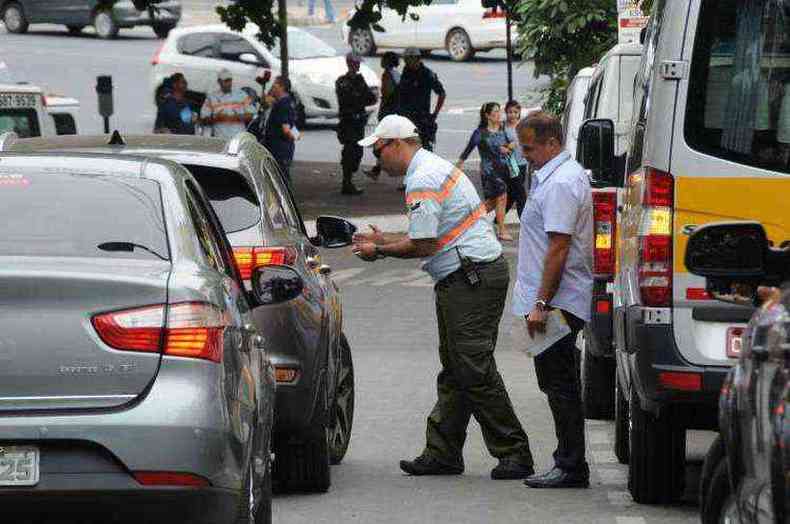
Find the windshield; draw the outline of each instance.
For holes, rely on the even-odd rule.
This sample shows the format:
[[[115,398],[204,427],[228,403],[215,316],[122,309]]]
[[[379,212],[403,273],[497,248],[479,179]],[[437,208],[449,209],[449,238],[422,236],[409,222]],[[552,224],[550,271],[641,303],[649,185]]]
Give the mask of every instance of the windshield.
[[[338,56],[338,51],[310,33],[300,30],[290,30],[288,33],[288,42],[289,60],[294,60],[333,57]],[[271,51],[273,55],[279,59],[280,53],[279,39]]]
[[[154,181],[126,178],[48,173],[44,174],[31,174],[0,170],[0,218],[5,226],[0,237],[0,256],[43,256],[154,259],[169,258],[169,253],[159,186]],[[128,249],[115,249],[107,246],[114,243],[131,244]]]
[[[0,134],[7,132],[14,132],[21,138],[40,137],[37,115],[35,109],[0,109]]]
[[[685,134],[689,144],[702,152],[744,164],[787,173],[790,160],[790,36],[788,22],[790,14],[790,0],[753,0],[747,3],[733,0],[707,0],[703,4],[693,58],[687,108]]]

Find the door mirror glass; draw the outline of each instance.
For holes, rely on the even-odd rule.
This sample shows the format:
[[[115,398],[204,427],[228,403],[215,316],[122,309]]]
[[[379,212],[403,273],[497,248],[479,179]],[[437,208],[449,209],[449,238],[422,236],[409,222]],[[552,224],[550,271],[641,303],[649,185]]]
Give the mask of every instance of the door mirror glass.
[[[355,225],[343,218],[331,216],[319,216],[316,221],[317,238],[311,241],[315,244],[328,248],[338,248],[351,245],[353,241],[353,236],[357,229]]]
[[[304,282],[296,270],[286,266],[270,265],[256,269],[253,274],[252,279],[252,292],[259,305],[269,305],[280,304],[291,300],[301,295],[304,288]]]
[[[248,64],[255,65],[262,65],[260,60],[256,54],[252,53],[242,53],[238,57],[240,61]]]
[[[605,187],[612,186],[615,181],[614,137],[615,133],[613,120],[607,119],[596,119],[584,122],[579,131],[579,138],[577,146],[577,159],[591,174],[591,182],[594,187]]]

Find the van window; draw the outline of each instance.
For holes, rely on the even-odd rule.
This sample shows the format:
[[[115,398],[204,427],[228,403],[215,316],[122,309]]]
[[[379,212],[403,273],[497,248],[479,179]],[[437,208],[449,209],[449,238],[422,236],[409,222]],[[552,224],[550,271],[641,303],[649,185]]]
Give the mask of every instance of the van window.
[[[0,134],[7,132],[14,132],[21,138],[27,138],[40,136],[37,114],[35,109],[0,109]]]
[[[702,7],[692,63],[685,126],[685,137],[690,146],[704,153],[739,163],[787,173],[790,160],[790,0],[754,0],[746,3],[735,0],[704,0]]]
[[[618,122],[630,122],[633,111],[633,102],[635,86],[635,79],[640,63],[640,56],[636,55],[624,55],[620,57],[620,66],[619,70],[620,78],[620,83],[618,91],[619,95],[619,108]]]
[[[57,135],[76,135],[77,133],[76,124],[72,115],[66,113],[61,114],[53,114],[52,117],[53,118]]]

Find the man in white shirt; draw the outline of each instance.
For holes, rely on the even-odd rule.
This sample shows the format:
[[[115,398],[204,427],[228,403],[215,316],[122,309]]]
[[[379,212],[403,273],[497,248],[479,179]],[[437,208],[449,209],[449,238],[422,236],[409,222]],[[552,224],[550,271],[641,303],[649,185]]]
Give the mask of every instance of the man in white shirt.
[[[252,97],[240,89],[234,90],[231,71],[222,68],[218,75],[218,82],[220,89],[207,97],[201,110],[201,119],[204,125],[210,126],[212,130],[211,136],[228,139],[245,130],[255,115],[256,111]]]

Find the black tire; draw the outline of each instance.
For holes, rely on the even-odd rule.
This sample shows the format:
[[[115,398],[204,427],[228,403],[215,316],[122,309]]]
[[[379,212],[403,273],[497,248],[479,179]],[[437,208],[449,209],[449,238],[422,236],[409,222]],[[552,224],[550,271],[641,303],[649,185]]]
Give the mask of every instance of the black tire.
[[[93,23],[97,36],[102,39],[112,39],[116,37],[119,31],[119,28],[112,15],[111,10],[105,8],[99,10],[94,14]]]
[[[376,52],[376,47],[372,32],[367,29],[355,28],[351,30],[349,37],[349,45],[354,53],[360,56],[373,56]]]
[[[456,28],[449,32],[446,39],[446,49],[453,61],[462,62],[470,60],[474,56],[475,52],[468,34],[462,29]]]
[[[430,57],[432,54],[432,50],[430,49],[420,49],[420,53],[421,57],[426,58]]]
[[[354,410],[354,370],[351,349],[345,335],[341,335],[340,344],[340,366],[338,370],[337,389],[335,393],[331,412],[329,428],[330,440],[330,465],[340,464],[345,456],[349,446],[352,433]]]
[[[589,350],[589,337],[594,336],[589,329],[585,328],[583,340],[585,344],[581,350],[581,395],[584,407],[585,418],[590,419],[611,420],[614,416],[615,362],[614,358],[599,357],[593,356]]]
[[[730,484],[728,467],[726,459],[722,458],[715,466],[710,477],[706,492],[701,494],[700,517],[702,524],[718,524],[723,521],[722,514],[732,495]]]
[[[161,39],[167,38],[170,32],[175,26],[171,25],[153,25],[152,28],[157,37]]]
[[[22,34],[28,31],[29,25],[21,5],[15,2],[7,4],[3,12],[3,21],[8,32],[18,34]]]
[[[84,26],[78,25],[68,25],[67,28],[69,34],[73,35],[77,35],[81,34],[81,33],[84,28]]]
[[[274,475],[282,491],[303,492],[327,492],[331,484],[329,441],[329,433],[327,425],[328,407],[328,401],[326,393],[326,381],[323,382],[321,394],[323,404],[314,418],[312,429],[296,441],[289,441],[287,437],[281,437],[276,445],[274,469]]]
[[[621,388],[619,380],[615,377],[615,418],[614,453],[620,464],[629,464],[629,423],[628,402]]]
[[[719,463],[726,462],[725,455],[724,443],[721,435],[718,435],[711,445],[705,457],[700,476],[699,495],[699,502],[701,510],[701,519],[703,523],[710,522],[706,520],[705,505],[705,499]]]
[[[682,495],[685,479],[685,453],[686,449],[685,428],[674,423],[669,409],[665,409],[660,417],[656,417],[653,413],[642,410],[636,391],[632,389],[630,397],[630,452],[628,484],[633,500],[641,504],[663,504],[675,502]]]

